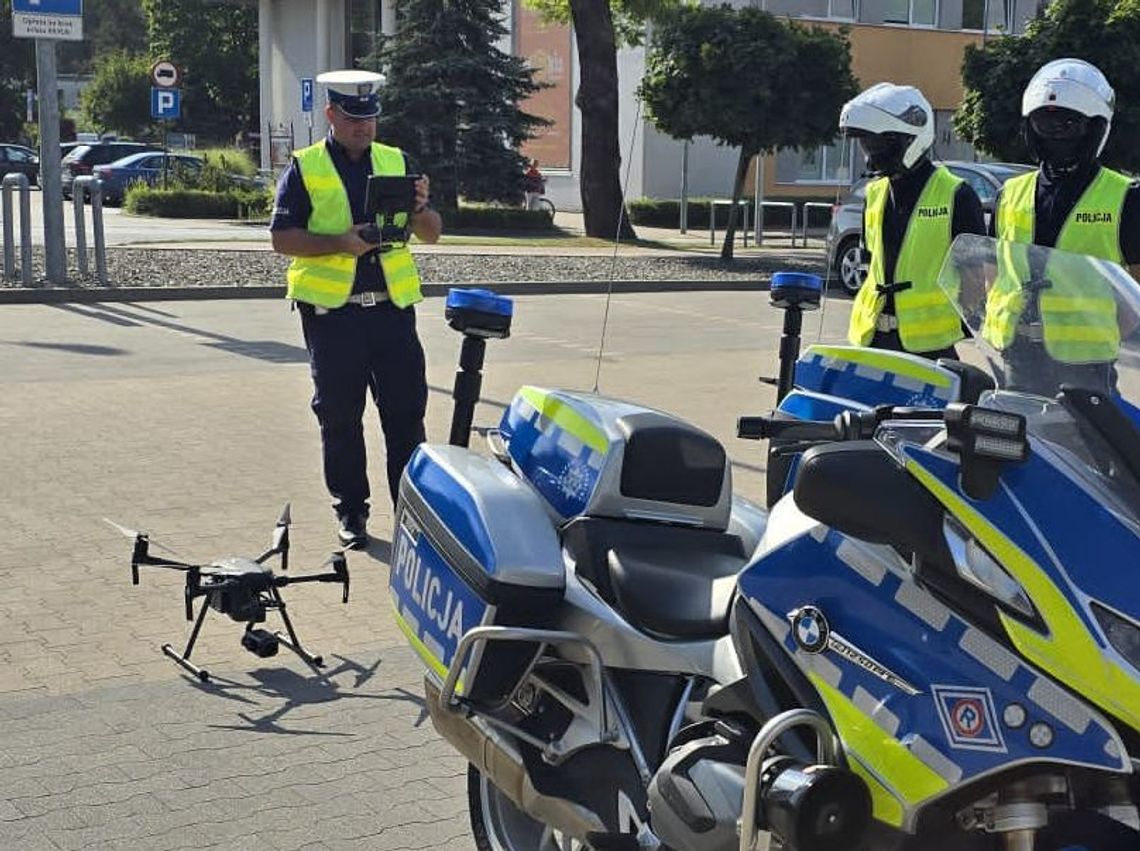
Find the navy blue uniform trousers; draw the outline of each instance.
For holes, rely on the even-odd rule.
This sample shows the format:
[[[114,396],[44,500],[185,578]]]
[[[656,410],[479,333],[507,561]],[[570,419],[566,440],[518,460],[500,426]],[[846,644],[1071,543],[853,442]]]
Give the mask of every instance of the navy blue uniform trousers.
[[[427,400],[427,390],[424,353],[416,332],[414,308],[398,309],[388,301],[368,308],[352,304],[322,313],[305,304],[299,305],[314,387],[311,405],[320,425],[325,480],[338,516],[368,513],[369,487],[362,420],[369,391],[377,407],[386,444],[388,485],[394,506],[401,474],[416,447],[425,440],[424,420]]]

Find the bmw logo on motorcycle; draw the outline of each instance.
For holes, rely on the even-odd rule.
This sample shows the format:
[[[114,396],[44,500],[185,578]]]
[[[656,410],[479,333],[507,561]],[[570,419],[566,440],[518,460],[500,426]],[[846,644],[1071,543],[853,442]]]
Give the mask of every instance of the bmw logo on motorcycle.
[[[792,614],[792,621],[793,631],[796,643],[805,651],[809,653],[819,653],[825,650],[828,645],[830,630],[827,620],[822,611],[813,606],[805,606],[795,610]]]

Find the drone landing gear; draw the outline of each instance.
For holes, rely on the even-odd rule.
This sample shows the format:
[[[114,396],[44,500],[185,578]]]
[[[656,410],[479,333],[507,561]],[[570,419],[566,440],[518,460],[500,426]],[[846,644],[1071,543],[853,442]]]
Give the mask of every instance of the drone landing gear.
[[[324,668],[323,656],[312,654],[303,647],[287,613],[285,602],[275,587],[271,587],[267,590],[272,599],[266,601],[266,608],[273,608],[279,611],[288,635],[277,632],[271,633],[265,629],[255,628],[255,621],[248,622],[242,638],[243,647],[260,658],[268,658],[276,655],[279,645],[285,646],[311,667]],[[203,601],[185,649],[180,655],[169,642],[161,646],[162,652],[177,664],[202,682],[209,682],[210,676],[209,671],[190,662],[190,656],[210,607],[208,601]]]
[[[189,658],[209,608],[204,601],[192,630],[185,650],[180,656],[175,650],[172,645],[168,643],[161,646],[162,652],[201,681],[205,682],[209,680],[209,674],[207,670],[200,668],[189,661]]]
[[[275,600],[277,608],[288,633],[288,639],[279,632],[273,634],[279,643],[291,650],[300,658],[312,667],[319,668],[324,666],[323,656],[313,655],[303,648],[288,616],[285,603],[276,588],[272,588],[271,593]]]

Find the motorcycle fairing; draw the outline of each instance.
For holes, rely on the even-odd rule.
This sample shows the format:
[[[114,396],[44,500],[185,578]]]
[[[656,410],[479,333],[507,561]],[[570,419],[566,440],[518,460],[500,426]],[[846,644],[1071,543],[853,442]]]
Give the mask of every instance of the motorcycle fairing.
[[[907,353],[847,346],[815,345],[808,346],[797,362],[795,369],[795,384],[798,388],[845,399],[868,406],[887,405],[941,408],[958,398],[961,382],[957,375],[925,358]]]
[[[860,411],[870,411],[872,406],[849,399],[801,389],[794,389],[779,403],[779,414],[797,419],[820,421],[833,419],[837,415],[847,410]]]
[[[1047,762],[1091,766],[1119,772],[1130,771],[1119,736],[1109,724],[989,636],[956,615],[919,584],[910,568],[891,548],[855,541],[804,517],[787,496],[776,507],[768,528],[797,528],[796,534],[760,551],[766,553],[743,572],[738,586],[750,606],[817,689],[836,727],[852,765],[870,782],[876,818],[895,827],[913,828],[920,810],[951,790],[1022,762]],[[807,652],[792,627],[791,614],[805,606],[815,606],[825,615],[830,632],[855,652],[839,652],[828,644],[821,652]],[[1046,749],[1033,746],[1027,737],[1031,725],[1044,721],[1054,729],[1054,740]],[[1025,721],[1014,728],[1005,721],[1005,710],[1014,703],[1024,709]],[[914,695],[884,679],[884,670],[918,690]],[[969,707],[975,714],[962,720]]]
[[[1002,485],[988,501],[970,501],[958,491],[958,466],[953,461],[912,445],[901,448],[909,471],[950,511],[1025,590],[1045,623],[1044,633],[1004,612],[998,614],[1013,645],[1025,656],[1092,703],[1134,727],[1140,726],[1140,682],[1135,671],[1109,646],[1088,607],[1093,598],[1135,618],[1140,609],[1140,592],[1135,581],[1121,581],[1121,568],[1134,562],[1136,532],[1048,461],[1054,452],[1038,440],[1033,440],[1029,461],[1003,471]],[[1060,534],[1074,517],[1090,524],[1084,535]]]

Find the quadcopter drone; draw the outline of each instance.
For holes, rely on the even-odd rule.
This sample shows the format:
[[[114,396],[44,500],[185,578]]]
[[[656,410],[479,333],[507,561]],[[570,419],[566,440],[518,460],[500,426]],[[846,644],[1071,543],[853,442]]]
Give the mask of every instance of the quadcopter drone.
[[[286,585],[314,582],[330,582],[343,584],[342,602],[347,604],[349,595],[349,577],[346,558],[342,551],[334,552],[324,566],[332,569],[328,572],[298,576],[276,575],[266,561],[279,554],[282,573],[288,569],[290,506],[286,504],[276,524],[270,548],[255,559],[240,557],[226,557],[208,564],[194,564],[150,555],[151,545],[170,552],[168,548],[151,541],[146,533],[125,528],[109,520],[104,521],[134,541],[131,563],[132,585],[139,585],[139,566],[149,566],[185,571],[186,578],[184,595],[186,619],[195,622],[185,649],[180,655],[170,643],[161,645],[162,652],[183,668],[204,682],[210,680],[208,671],[190,662],[190,656],[207,613],[211,608],[246,625],[241,641],[243,647],[261,659],[277,655],[279,645],[284,645],[312,667],[324,667],[323,657],[308,653],[300,643],[286,609],[286,605],[278,589]],[[265,621],[266,613],[270,609],[278,610],[289,637],[254,626]],[[195,620],[193,612],[194,599],[205,597]]]

